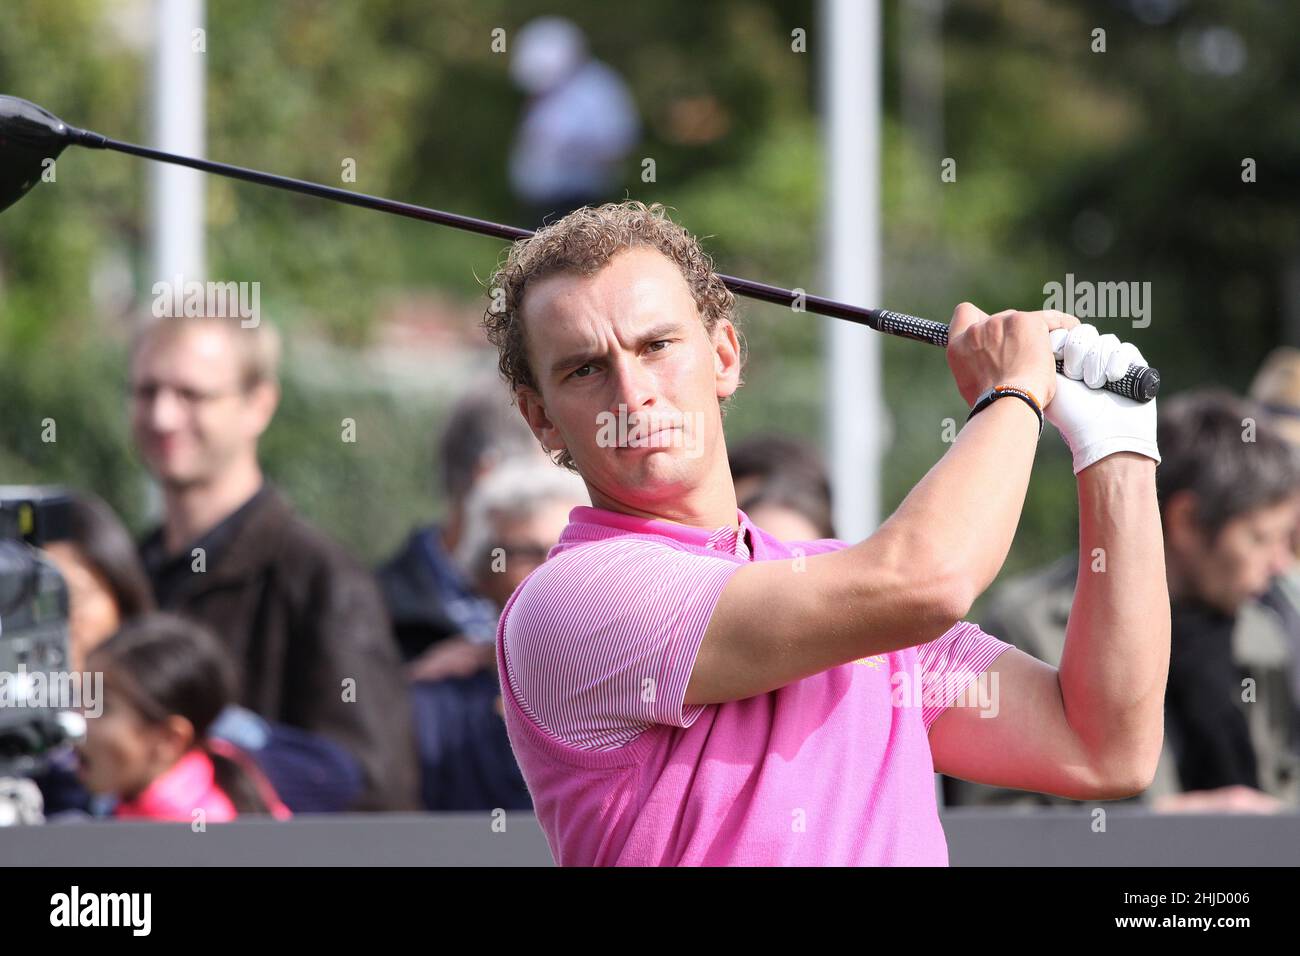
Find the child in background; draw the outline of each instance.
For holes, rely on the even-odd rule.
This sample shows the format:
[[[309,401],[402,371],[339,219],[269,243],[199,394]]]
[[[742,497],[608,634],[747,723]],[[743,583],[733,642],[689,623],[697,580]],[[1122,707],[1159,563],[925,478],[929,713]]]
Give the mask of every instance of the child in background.
[[[89,653],[88,670],[103,673],[103,715],[87,721],[87,736],[80,748],[82,781],[93,792],[118,797],[115,817],[192,822],[195,810],[202,810],[204,822],[225,822],[243,814],[270,814],[282,820],[291,815],[253,763],[230,744],[206,737],[210,725],[231,700],[233,683],[229,664],[217,639],[200,625],[171,614],[154,613],[138,618]]]

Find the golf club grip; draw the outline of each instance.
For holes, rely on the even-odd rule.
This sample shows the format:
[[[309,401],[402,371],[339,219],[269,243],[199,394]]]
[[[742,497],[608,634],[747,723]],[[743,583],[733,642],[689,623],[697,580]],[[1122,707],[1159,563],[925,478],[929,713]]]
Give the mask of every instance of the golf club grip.
[[[946,348],[948,341],[948,325],[889,310],[872,310],[878,330],[890,334],[925,342]],[[1132,364],[1122,379],[1102,385],[1103,389],[1141,403],[1154,399],[1158,393],[1160,384],[1160,375],[1157,369],[1147,366]],[[1056,358],[1057,373],[1063,374],[1063,360]]]

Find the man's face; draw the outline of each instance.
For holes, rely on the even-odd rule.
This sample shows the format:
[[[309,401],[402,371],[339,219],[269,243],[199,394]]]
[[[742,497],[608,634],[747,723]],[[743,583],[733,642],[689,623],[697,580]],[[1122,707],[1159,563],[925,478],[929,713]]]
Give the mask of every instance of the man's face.
[[[1228,522],[1213,540],[1196,528],[1188,527],[1183,533],[1171,535],[1170,560],[1175,562],[1194,593],[1206,603],[1226,613],[1235,614],[1245,602],[1264,594],[1275,577],[1287,569],[1294,559],[1291,549],[1291,537],[1297,518],[1297,503],[1293,499],[1250,511]]]
[[[568,449],[592,493],[593,504],[616,503],[645,511],[696,487],[725,462],[719,401],[733,393],[739,382],[739,344],[732,323],[721,319],[710,336],[680,271],[674,263],[653,248],[639,247],[620,252],[592,277],[562,274],[538,281],[526,294],[523,316],[529,361],[540,390],[521,389],[520,406],[537,436],[552,450]]]
[[[234,336],[242,332],[201,324],[177,333],[156,336],[142,343],[132,358],[130,416],[134,442],[148,469],[164,485],[184,486],[212,481],[242,456],[255,455],[257,439],[270,421],[277,397],[275,387],[265,383],[246,390],[243,386],[243,368]]]

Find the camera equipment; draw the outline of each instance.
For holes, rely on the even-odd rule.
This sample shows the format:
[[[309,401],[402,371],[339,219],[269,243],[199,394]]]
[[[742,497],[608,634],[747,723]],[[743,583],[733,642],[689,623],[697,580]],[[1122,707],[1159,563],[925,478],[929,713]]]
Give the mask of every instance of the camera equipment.
[[[68,495],[60,489],[45,487],[0,486],[0,776],[25,776],[42,770],[50,753],[84,729],[84,719],[69,700],[69,690],[75,679],[80,700],[80,675],[68,674],[68,596],[66,586],[55,565],[37,547],[65,535]]]

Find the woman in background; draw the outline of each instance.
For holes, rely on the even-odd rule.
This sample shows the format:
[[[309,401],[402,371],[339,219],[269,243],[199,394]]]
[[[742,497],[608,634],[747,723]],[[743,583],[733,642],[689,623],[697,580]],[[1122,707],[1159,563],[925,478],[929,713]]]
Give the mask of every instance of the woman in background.
[[[72,671],[84,671],[86,656],[120,628],[124,622],[154,609],[154,603],[149,583],[130,534],[109,507],[94,495],[77,495],[70,500],[66,510],[66,525],[60,537],[43,543],[43,549],[57,567],[67,586],[69,599],[69,666]]]

